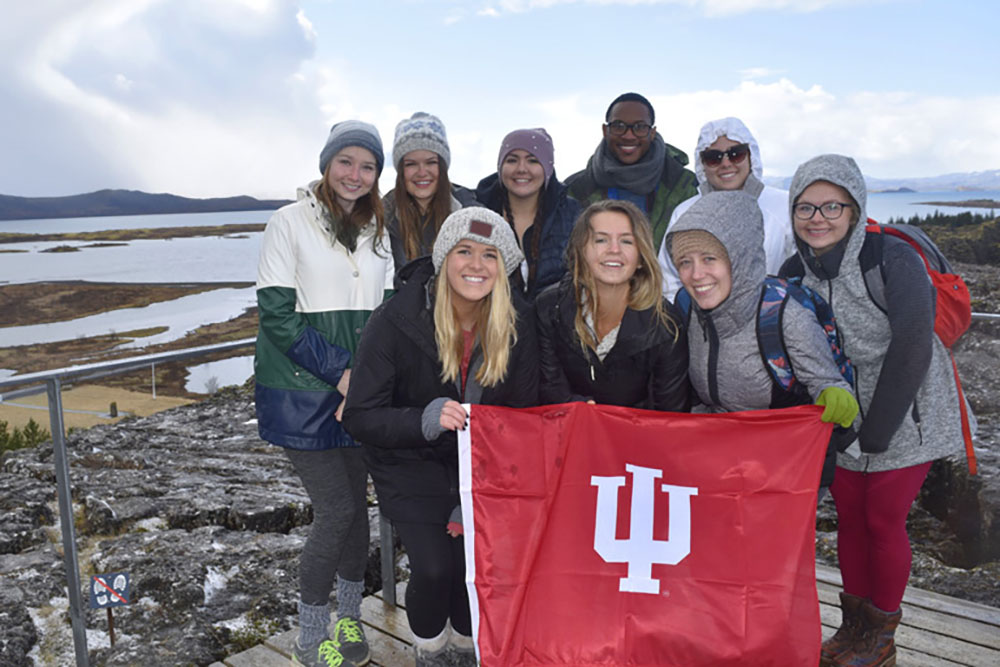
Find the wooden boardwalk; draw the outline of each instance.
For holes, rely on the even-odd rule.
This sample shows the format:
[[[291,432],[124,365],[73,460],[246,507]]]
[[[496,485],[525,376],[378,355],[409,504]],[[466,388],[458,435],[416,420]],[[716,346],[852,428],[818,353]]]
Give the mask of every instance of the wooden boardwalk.
[[[1000,667],[1000,609],[986,606],[910,587],[904,597],[902,621],[896,635],[899,667],[939,667],[959,665],[978,667]],[[366,634],[372,648],[372,665],[383,667],[410,667],[414,661],[410,635],[404,609],[386,604],[378,594],[364,599],[362,611]],[[290,665],[291,646],[298,631],[294,629],[268,639],[265,643],[216,663],[211,667],[268,667]],[[817,564],[817,583],[824,639],[832,635],[840,620],[838,593],[841,585],[839,571],[828,566]],[[397,600],[404,600],[405,582],[397,586]]]

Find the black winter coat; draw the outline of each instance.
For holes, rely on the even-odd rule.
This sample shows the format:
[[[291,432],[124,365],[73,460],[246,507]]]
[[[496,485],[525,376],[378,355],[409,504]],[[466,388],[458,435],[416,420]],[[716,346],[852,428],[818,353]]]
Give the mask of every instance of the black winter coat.
[[[542,223],[540,231],[534,224],[526,230],[522,240],[524,253],[527,259],[529,268],[529,280],[526,286],[522,283],[519,270],[512,278],[521,286],[529,300],[534,300],[544,288],[559,281],[566,272],[565,251],[574,224],[582,209],[578,201],[569,196],[566,186],[558,180],[553,173],[541,196]],[[481,180],[476,190],[476,198],[485,206],[503,216],[504,194],[498,174],[494,173]],[[538,239],[537,258],[533,252],[536,234],[542,234]]]
[[[688,412],[691,406],[691,390],[688,378],[688,347],[681,314],[670,303],[665,301],[668,312],[680,330],[676,338],[656,320],[654,310],[636,311],[626,308],[615,344],[602,362],[593,350],[583,351],[574,327],[574,320],[577,306],[571,281],[567,279],[541,292],[535,304],[538,328],[541,369],[540,393],[543,404],[593,400],[597,403],[666,411]]]
[[[343,419],[349,433],[361,442],[383,513],[393,521],[447,524],[450,512],[459,504],[457,444],[456,433],[448,431],[432,442],[425,441],[420,422],[426,404],[442,396],[463,402],[456,384],[443,382],[434,333],[432,295],[434,282],[431,258],[416,259],[405,267],[401,290],[373,312],[363,332],[355,358]],[[538,353],[534,322],[529,306],[518,300],[518,340],[512,352],[506,379],[496,386],[483,388],[480,404],[520,407],[537,406],[538,380]],[[470,374],[480,350],[475,349],[470,367]]]

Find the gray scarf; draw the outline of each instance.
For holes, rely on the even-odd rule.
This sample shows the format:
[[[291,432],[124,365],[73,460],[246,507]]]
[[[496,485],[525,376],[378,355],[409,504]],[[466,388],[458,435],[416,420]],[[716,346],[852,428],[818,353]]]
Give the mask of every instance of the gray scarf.
[[[604,138],[588,162],[588,167],[596,184],[603,188],[617,187],[625,189],[637,194],[644,195],[652,193],[659,184],[664,167],[666,155],[666,144],[658,132],[654,137],[646,154],[636,163],[629,165],[623,164],[609,152]]]
[[[757,179],[751,171],[748,176],[741,190],[754,198],[758,198],[765,186],[761,181]],[[699,190],[700,194],[704,195],[716,190],[706,178],[703,182],[699,184]]]

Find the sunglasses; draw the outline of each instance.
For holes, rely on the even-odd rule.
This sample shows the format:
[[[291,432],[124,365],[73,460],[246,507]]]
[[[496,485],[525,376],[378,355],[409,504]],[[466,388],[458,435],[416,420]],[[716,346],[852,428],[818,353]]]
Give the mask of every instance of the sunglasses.
[[[749,154],[750,150],[748,144],[744,143],[731,147],[725,151],[710,149],[703,150],[700,154],[701,162],[708,167],[714,167],[719,166],[722,162],[724,157],[728,157],[730,162],[735,165],[741,163]]]

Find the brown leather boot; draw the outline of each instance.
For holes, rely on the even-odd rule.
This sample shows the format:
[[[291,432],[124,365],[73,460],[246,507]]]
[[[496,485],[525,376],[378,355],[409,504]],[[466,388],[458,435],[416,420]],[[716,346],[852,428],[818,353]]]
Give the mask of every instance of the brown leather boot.
[[[891,613],[880,610],[870,600],[865,600],[862,609],[864,628],[862,636],[849,651],[836,657],[835,664],[853,667],[894,667],[896,663],[896,650],[894,642],[894,634],[901,618],[901,609]]]
[[[862,598],[842,591],[840,596],[842,615],[842,623],[834,635],[822,643],[820,665],[824,667],[838,664],[835,660],[836,656],[848,651],[861,636],[863,627],[862,620],[862,607],[866,600]]]

